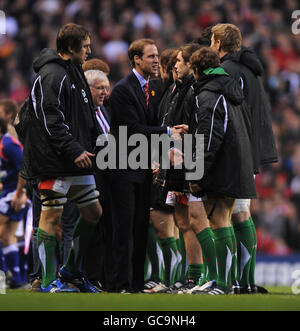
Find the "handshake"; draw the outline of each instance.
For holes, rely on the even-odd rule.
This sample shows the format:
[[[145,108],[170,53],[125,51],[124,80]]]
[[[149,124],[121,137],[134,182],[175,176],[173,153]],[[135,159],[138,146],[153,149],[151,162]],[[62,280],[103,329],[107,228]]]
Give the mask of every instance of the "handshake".
[[[184,124],[179,124],[181,125],[175,125],[175,126],[171,128],[172,132],[171,137],[175,140],[182,140],[184,134],[187,134],[189,129],[188,125]],[[184,154],[179,150],[175,148],[173,148],[169,150],[169,158],[171,162],[172,165],[175,166],[182,164],[184,159]]]
[[[182,140],[183,135],[188,133],[189,128],[188,125],[184,124],[179,124],[181,125],[176,125],[170,128],[171,132],[170,137],[171,137],[175,140]]]

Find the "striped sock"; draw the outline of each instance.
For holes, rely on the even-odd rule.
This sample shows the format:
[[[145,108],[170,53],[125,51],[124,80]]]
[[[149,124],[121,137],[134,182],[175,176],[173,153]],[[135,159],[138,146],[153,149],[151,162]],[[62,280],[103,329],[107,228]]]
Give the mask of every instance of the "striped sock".
[[[237,275],[237,239],[235,233],[234,228],[232,225],[230,228],[232,241],[233,243],[233,254],[232,261],[231,276],[233,284],[234,286],[235,284],[238,276]]]
[[[237,264],[238,268],[238,278],[240,286],[247,286],[250,282],[249,278],[250,274],[251,260],[253,253],[254,244],[253,239],[253,235],[251,225],[249,220],[239,223],[235,224],[234,227],[235,232],[238,244],[238,260]]]
[[[0,241],[0,270],[1,270],[6,273],[7,271],[7,269],[5,259],[2,248],[2,244]]]
[[[182,232],[179,232],[179,238],[176,240],[177,248],[181,255],[181,270],[181,274],[179,275],[178,276],[176,280],[179,281],[184,284],[186,282],[188,269],[188,262],[184,239]]]
[[[250,215],[249,221],[251,226],[253,237],[253,249],[251,258],[251,262],[249,274],[249,281],[251,285],[255,285],[255,275],[256,261],[257,243],[257,234],[255,224],[251,216]]]
[[[12,284],[14,285],[18,285],[22,283],[20,268],[19,259],[18,247],[16,245],[12,244],[3,248],[3,253],[5,257],[7,268],[7,269],[11,271],[12,275]]]
[[[218,264],[218,274],[217,285],[226,290],[230,288],[232,284],[231,277],[232,257],[233,251],[233,245],[231,235],[231,231],[229,227],[224,227],[213,230],[215,238],[216,252]]]
[[[37,243],[40,261],[41,262],[42,278],[42,286],[47,287],[52,281],[56,279],[56,269],[55,256],[56,240],[56,236],[48,234],[48,233],[38,228],[37,233]]]
[[[165,271],[165,278],[164,282],[166,286],[170,286],[170,285],[174,284],[178,263],[177,248],[176,241],[174,237],[170,237],[165,239],[160,240],[160,242],[164,259]]]
[[[204,277],[204,270],[205,272],[204,265],[202,264],[190,264],[188,270],[188,277],[187,275],[188,280],[193,280],[197,285],[201,285],[205,282],[203,281]]]
[[[216,280],[217,278],[217,266],[216,251],[214,234],[211,228],[207,227],[200,232],[196,236],[201,246],[202,250],[204,264],[205,270],[206,281]]]
[[[151,265],[151,274],[150,279],[155,282],[162,282],[164,281],[163,276],[164,278],[164,267],[163,256],[162,252],[156,232],[152,223],[150,223],[148,227],[147,248],[147,256]]]

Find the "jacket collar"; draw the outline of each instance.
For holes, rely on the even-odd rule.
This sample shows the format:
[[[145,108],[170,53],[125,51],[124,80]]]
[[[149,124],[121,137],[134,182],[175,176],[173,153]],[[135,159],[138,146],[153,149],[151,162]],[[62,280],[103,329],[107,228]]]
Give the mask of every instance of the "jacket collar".
[[[132,86],[139,101],[143,107],[144,111],[147,111],[146,103],[146,99],[142,88],[141,87],[140,83],[137,77],[134,73],[133,70],[129,75],[128,77],[129,81]]]
[[[149,80],[147,80],[142,76],[139,74],[135,68],[134,67],[132,71],[138,80],[143,91],[144,91],[144,87],[146,83],[149,83]]]
[[[180,81],[176,80],[175,83],[177,88],[182,88],[189,85],[190,87],[194,81],[194,77],[193,75],[189,75],[185,77]]]

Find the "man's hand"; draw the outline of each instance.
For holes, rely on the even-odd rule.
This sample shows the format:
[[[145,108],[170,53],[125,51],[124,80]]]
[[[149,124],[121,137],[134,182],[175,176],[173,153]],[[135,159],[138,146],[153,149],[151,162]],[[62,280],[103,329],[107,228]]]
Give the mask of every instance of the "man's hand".
[[[177,125],[171,128],[172,132],[172,133],[171,137],[175,140],[182,140],[183,135],[187,133],[188,133],[188,125],[182,124],[181,125]]]
[[[181,124],[179,125],[175,125],[174,128],[182,131],[180,132],[183,134],[189,133],[188,132],[189,128],[189,126],[185,124]]]
[[[171,161],[172,166],[177,166],[183,163],[184,159],[184,154],[179,149],[173,148],[171,149],[170,149],[168,153],[170,161]]]
[[[92,162],[90,158],[91,157],[95,157],[95,154],[93,154],[87,151],[84,151],[80,156],[76,158],[74,162],[78,168],[91,168],[92,166]]]
[[[16,191],[13,197],[12,196],[11,205],[12,209],[16,212],[19,212],[26,203],[27,199],[26,190],[24,189],[22,189],[21,192]]]
[[[159,173],[159,170],[160,164],[155,161],[153,161],[152,166],[153,183],[154,184],[155,184]]]

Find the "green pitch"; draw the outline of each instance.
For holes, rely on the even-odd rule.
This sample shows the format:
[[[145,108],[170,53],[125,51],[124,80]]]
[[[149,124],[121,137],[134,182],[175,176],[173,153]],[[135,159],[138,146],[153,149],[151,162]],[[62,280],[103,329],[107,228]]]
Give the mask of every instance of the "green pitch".
[[[293,295],[290,287],[267,287],[271,294],[265,295],[232,295],[220,296],[198,295],[178,295],[156,294],[149,295],[145,294],[110,294],[106,293],[96,294],[48,294],[17,290],[9,290],[4,294],[0,294],[0,311],[47,311],[56,310],[70,311],[74,310],[79,311],[185,311],[218,310],[261,310],[265,311],[280,310],[300,310],[300,295]]]

